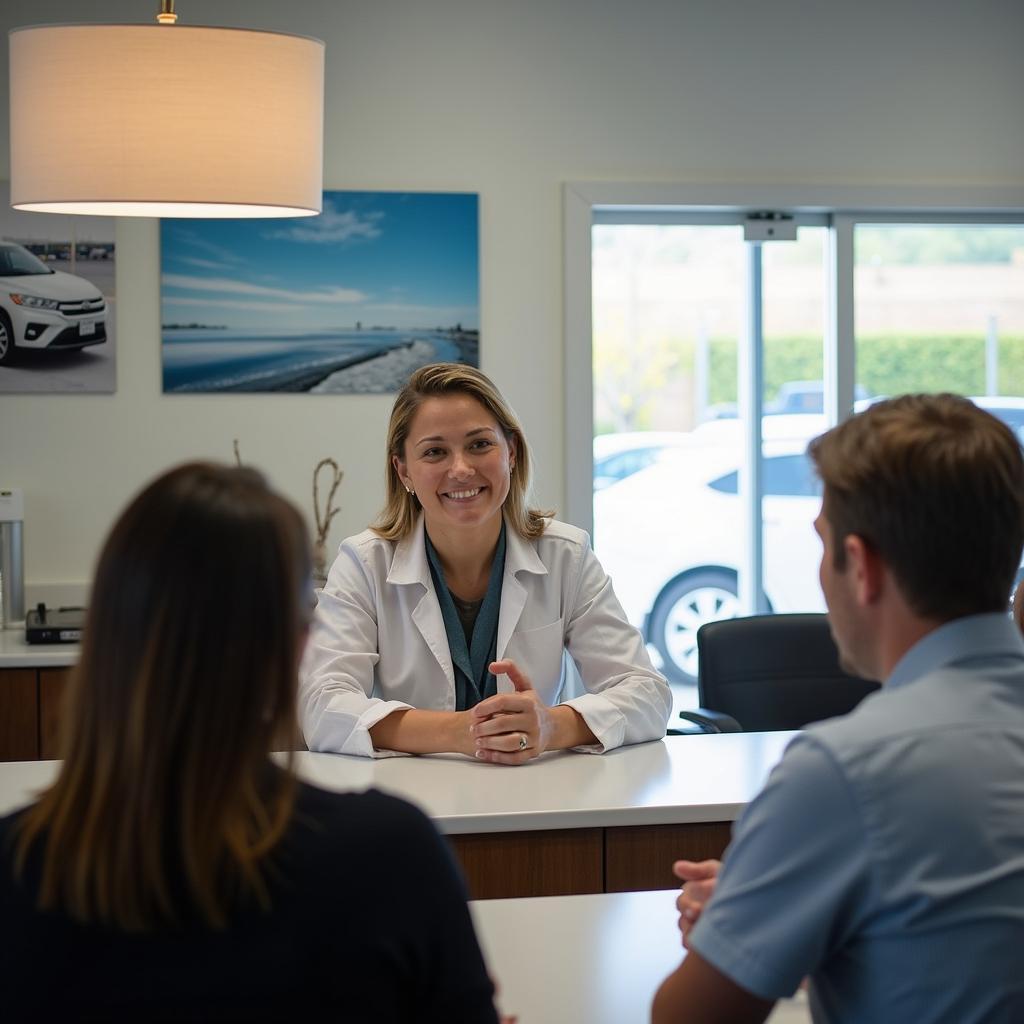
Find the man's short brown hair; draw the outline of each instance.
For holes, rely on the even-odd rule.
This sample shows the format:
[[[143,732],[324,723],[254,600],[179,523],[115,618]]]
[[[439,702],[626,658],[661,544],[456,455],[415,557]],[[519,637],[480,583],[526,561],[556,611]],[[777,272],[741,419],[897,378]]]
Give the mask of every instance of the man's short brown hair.
[[[844,538],[856,534],[885,560],[913,611],[921,617],[945,621],[975,613],[1005,611],[1024,543],[1024,456],[1017,438],[1005,424],[967,399],[950,394],[908,395],[877,403],[811,442],[808,451],[824,484],[823,510],[834,540],[834,567],[845,568]]]

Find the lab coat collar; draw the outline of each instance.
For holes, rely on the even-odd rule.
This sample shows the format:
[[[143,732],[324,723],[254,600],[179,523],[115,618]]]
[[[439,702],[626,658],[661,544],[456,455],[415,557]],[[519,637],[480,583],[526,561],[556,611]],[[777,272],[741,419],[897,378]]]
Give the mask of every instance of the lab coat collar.
[[[454,705],[454,673],[438,599],[426,600],[433,590],[425,543],[424,524],[422,514],[409,535],[397,543],[387,578],[387,583],[399,585],[419,584],[425,589],[412,614],[413,622],[429,646],[451,685]],[[527,589],[518,577],[519,572],[547,576],[548,570],[531,542],[523,538],[506,522],[506,556],[497,635],[496,656],[501,659],[518,624],[527,601]],[[503,676],[498,683],[499,692],[511,689],[511,684]]]
[[[425,534],[422,513],[411,532],[396,544],[392,561],[387,577],[387,583],[400,585],[418,583],[430,590],[430,573],[425,544]]]
[[[421,514],[410,534],[397,543],[387,577],[387,583],[400,585],[418,583],[430,590],[430,573],[425,544],[425,533],[423,519]],[[509,525],[506,519],[506,553],[505,576],[514,578],[518,572],[528,572],[546,576],[548,570],[538,555],[534,546]]]
[[[548,574],[548,569],[541,560],[534,545],[519,535],[515,529],[508,526],[506,521],[506,550],[504,579],[499,616],[496,653],[498,659],[502,659],[527,602],[528,590],[518,577],[518,573]],[[499,693],[511,689],[511,684],[503,677],[498,680]]]
[[[548,575],[548,569],[540,558],[533,544],[522,537],[506,520],[506,552],[505,573],[506,577],[515,575],[520,572],[529,572],[541,575]]]
[[[410,533],[396,544],[390,568],[386,579],[388,584],[401,585],[419,584],[424,589],[411,614],[412,620],[443,671],[449,683],[449,705],[452,710],[455,706],[455,680],[452,660],[439,602],[433,590],[425,542],[425,533],[422,514]]]

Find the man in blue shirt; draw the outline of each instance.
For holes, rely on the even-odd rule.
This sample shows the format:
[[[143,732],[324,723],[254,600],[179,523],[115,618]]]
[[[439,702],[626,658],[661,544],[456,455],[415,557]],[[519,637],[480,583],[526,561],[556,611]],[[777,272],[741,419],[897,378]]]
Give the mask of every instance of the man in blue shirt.
[[[1024,543],[1024,457],[1010,429],[963,398],[917,395],[879,403],[812,442],[809,450],[824,484],[823,508],[815,524],[824,545],[820,576],[841,661],[846,670],[886,684],[849,715],[811,728],[793,742],[761,793],[742,814],[723,862],[676,863],[685,884],[677,903],[688,955],[654,999],[653,1022],[758,1022],[807,976],[815,1022],[1024,1022],[1024,642],[1007,614],[1007,601]]]

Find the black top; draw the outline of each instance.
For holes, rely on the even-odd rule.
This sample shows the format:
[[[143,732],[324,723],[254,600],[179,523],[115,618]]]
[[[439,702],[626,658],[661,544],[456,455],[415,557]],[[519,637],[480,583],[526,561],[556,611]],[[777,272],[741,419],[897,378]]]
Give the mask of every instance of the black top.
[[[76,924],[63,914],[38,912],[35,905],[41,859],[37,845],[24,880],[14,880],[11,826],[17,814],[0,819],[0,1013],[2,1020],[302,1020],[305,1015],[344,1022],[496,1022],[493,993],[465,901],[465,889],[448,848],[427,818],[410,804],[373,790],[357,794],[330,793],[301,783],[298,790],[295,819],[272,857],[280,876],[271,880],[272,911],[240,906],[226,930],[218,932],[199,925],[141,935]]]

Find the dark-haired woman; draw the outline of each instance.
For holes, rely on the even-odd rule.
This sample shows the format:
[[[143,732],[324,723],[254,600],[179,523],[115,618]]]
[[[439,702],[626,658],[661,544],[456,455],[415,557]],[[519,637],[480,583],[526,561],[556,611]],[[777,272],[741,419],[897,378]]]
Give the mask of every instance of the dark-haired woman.
[[[129,504],[107,540],[98,563],[82,650],[64,717],[63,762],[56,782],[33,805],[0,821],[0,1011],[2,1019],[301,1019],[310,1014],[348,1021],[496,1021],[492,993],[458,877],[446,847],[428,820],[410,805],[377,792],[335,795],[304,784],[269,759],[270,750],[295,746],[295,680],[311,600],[307,538],[299,514],[250,470],[192,463],[162,475]]]

